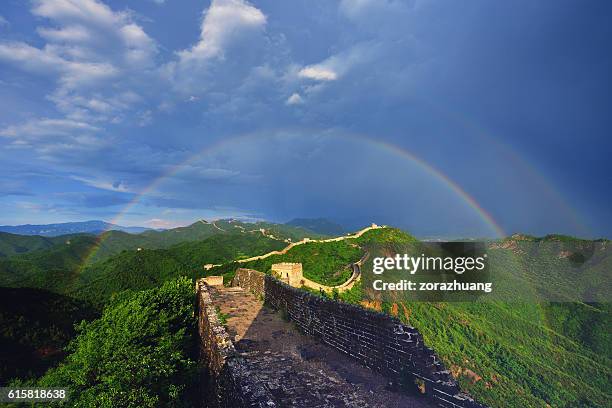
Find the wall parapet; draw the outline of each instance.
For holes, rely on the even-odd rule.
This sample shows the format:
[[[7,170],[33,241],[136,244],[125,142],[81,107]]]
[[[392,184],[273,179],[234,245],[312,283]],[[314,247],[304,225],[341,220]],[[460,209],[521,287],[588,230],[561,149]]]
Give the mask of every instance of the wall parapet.
[[[418,330],[389,315],[364,309],[358,306],[323,298],[290,286],[270,276],[258,271],[241,268],[237,270],[231,285],[241,287],[264,299],[267,304],[276,309],[283,310],[301,331],[350,356],[365,366],[380,373],[399,386],[416,388],[417,384],[442,407],[451,408],[485,408],[467,395],[461,392],[458,385],[433,350],[425,345],[422,336]]]
[[[266,281],[263,277],[267,276],[263,273],[252,269],[238,268],[235,275],[232,280],[231,285],[235,287],[237,286],[242,288],[252,293],[257,297],[263,299],[265,298],[265,287]]]
[[[202,406],[218,408],[240,408],[244,407],[254,408],[275,407],[272,397],[266,389],[252,379],[245,361],[237,352],[225,328],[220,322],[209,291],[207,283],[203,279],[196,281],[196,287],[198,319],[198,329],[200,341],[199,350],[199,363],[204,370],[200,390]]]

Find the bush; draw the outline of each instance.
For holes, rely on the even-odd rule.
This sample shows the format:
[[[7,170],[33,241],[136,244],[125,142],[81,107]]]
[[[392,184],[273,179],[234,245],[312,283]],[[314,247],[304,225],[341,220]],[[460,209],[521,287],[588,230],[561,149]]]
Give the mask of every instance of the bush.
[[[189,400],[196,376],[196,363],[193,358],[195,330],[193,282],[185,277],[163,283],[162,287],[136,292],[125,292],[112,298],[100,318],[89,323],[84,322],[78,328],[79,334],[69,345],[70,354],[64,363],[46,373],[38,382],[38,387],[68,387],[70,391],[69,405],[79,407],[154,407],[163,406],[174,407],[191,406]]]

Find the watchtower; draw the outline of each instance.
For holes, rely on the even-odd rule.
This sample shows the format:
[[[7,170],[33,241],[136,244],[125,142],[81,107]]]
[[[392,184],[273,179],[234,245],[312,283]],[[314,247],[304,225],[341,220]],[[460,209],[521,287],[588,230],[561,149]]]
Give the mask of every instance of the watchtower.
[[[285,262],[283,263],[274,264],[271,266],[272,274],[277,277],[282,281],[293,287],[301,287],[304,281],[303,278],[303,271],[301,263],[291,263]]]

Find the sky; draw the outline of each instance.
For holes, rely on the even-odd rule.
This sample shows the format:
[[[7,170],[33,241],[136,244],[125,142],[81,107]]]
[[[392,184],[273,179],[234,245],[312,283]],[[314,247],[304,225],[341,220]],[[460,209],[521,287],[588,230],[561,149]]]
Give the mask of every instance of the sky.
[[[605,1],[540,1],[338,0],[220,0],[206,1],[176,0],[3,0],[0,9],[0,224],[48,223],[100,219],[120,224],[165,228],[188,224],[198,219],[235,218],[284,222],[296,217],[327,217],[352,229],[373,222],[401,227],[419,236],[456,237],[496,236],[520,232],[535,234],[561,233],[589,237],[612,237],[611,141],[612,117],[612,3]]]

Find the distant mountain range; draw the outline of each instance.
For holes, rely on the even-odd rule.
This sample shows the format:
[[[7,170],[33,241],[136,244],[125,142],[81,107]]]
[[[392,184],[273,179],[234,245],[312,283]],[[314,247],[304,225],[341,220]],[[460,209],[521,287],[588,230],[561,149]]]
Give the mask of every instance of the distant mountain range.
[[[11,226],[0,226],[0,232],[4,232],[22,235],[35,235],[51,237],[70,234],[81,233],[91,233],[96,234],[110,230],[114,230],[132,233],[140,233],[149,230],[149,228],[141,227],[126,227],[113,224],[99,220],[90,220],[92,221],[59,223],[53,224],[34,225],[30,224]]]
[[[344,227],[327,219],[323,218],[296,218],[286,223],[286,225],[294,226],[303,228],[320,234],[334,236],[344,235],[347,231]]]
[[[124,250],[151,249],[167,248],[173,245],[185,242],[203,240],[214,235],[240,234],[264,236],[286,244],[292,241],[299,241],[305,237],[314,238],[319,238],[326,235],[314,232],[302,227],[264,222],[247,223],[230,219],[211,221],[200,220],[188,226],[165,230],[147,230],[140,233],[130,233],[119,230],[112,224],[99,221],[97,225],[90,226],[89,230],[82,228],[75,232],[54,236],[50,235],[51,230],[50,226],[42,226],[37,232],[45,232],[46,236],[9,233],[0,231],[0,258],[15,255],[21,255],[42,250],[51,250],[58,245],[65,247],[68,242],[77,247],[82,243],[86,246],[96,246],[97,248],[88,259],[89,264],[100,261],[117,254]],[[110,229],[100,231],[104,225]],[[98,240],[91,235],[98,235]],[[34,227],[28,230],[33,231]]]

